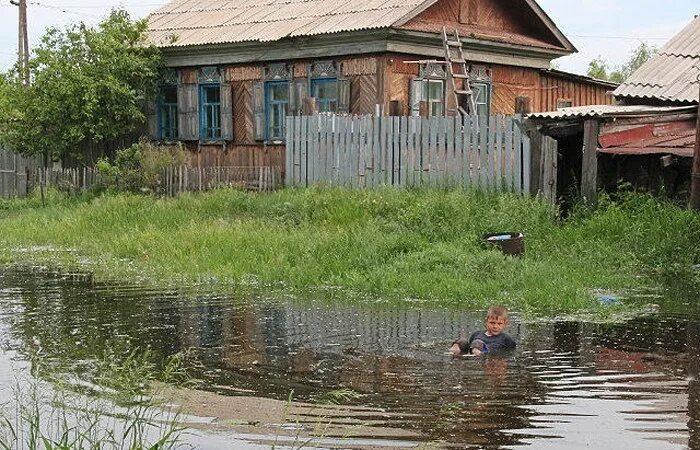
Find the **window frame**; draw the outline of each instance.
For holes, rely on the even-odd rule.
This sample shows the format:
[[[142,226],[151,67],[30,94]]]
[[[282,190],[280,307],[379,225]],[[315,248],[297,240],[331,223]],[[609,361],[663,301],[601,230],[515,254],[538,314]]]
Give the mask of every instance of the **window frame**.
[[[488,117],[491,112],[491,82],[483,80],[477,81],[470,81],[470,88],[474,97],[474,100],[476,108],[476,115]],[[484,87],[485,97],[486,97],[484,101],[479,101],[478,95],[474,95],[476,91],[480,89],[480,87]],[[485,114],[481,114],[480,110],[485,107]]]
[[[281,80],[267,80],[264,84],[264,102],[265,124],[265,135],[264,137],[266,141],[284,141],[286,138],[286,120],[287,110],[290,104],[289,93],[290,80],[283,79]],[[273,113],[272,106],[283,105],[281,111],[278,111],[281,121],[280,130],[281,136],[273,136],[271,114]],[[270,97],[272,88],[276,86],[284,86],[284,90],[287,94],[286,101],[272,101]]]
[[[163,84],[160,89],[160,94],[158,98],[157,120],[158,128],[158,140],[174,141],[179,138],[179,128],[178,93],[178,86],[173,84]],[[175,103],[165,101],[166,97],[164,91],[166,89],[170,89],[174,90],[175,98]],[[168,123],[166,125],[166,119]]]
[[[557,100],[557,110],[561,108],[569,107],[573,107],[573,103],[572,99],[568,98],[560,98],[558,99]],[[566,105],[561,104],[566,102]]]
[[[315,77],[310,79],[309,96],[316,99],[317,112],[322,112],[337,113],[338,109],[338,77]],[[335,97],[331,99],[325,99],[321,100],[316,94],[316,89],[318,86],[331,83],[335,84]],[[335,104],[335,108],[322,109],[321,105],[331,104],[333,101]]]
[[[222,140],[221,93],[221,83],[200,83],[198,87],[199,89],[199,120],[200,124],[199,128],[200,140],[204,142],[211,141],[220,141]],[[206,102],[206,89],[217,88],[219,97],[218,102]],[[208,109],[211,109],[213,121],[218,120],[218,126],[212,126],[209,121]]]
[[[428,117],[445,117],[445,92],[446,84],[444,79],[438,78],[426,78],[422,80],[424,84],[423,93],[423,99],[427,104],[428,112],[427,110]],[[431,99],[430,94],[430,85],[438,83],[442,86],[439,90],[439,97],[436,99]],[[439,113],[435,114],[435,105],[439,105]]]

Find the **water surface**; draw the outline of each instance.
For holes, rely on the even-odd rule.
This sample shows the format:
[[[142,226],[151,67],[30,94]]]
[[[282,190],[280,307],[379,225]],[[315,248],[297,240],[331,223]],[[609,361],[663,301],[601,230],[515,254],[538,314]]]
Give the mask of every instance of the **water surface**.
[[[330,398],[355,409],[353,414],[333,416],[340,426],[347,421],[345,431],[328,432],[321,446],[351,448],[484,448],[621,448],[649,449],[700,448],[697,423],[700,416],[700,390],[697,379],[700,355],[700,320],[693,314],[659,314],[613,325],[578,322],[550,322],[522,323],[515,314],[509,332],[520,344],[513,356],[451,359],[446,352],[453,339],[482,328],[483,311],[453,311],[381,305],[330,306],[324,302],[237,298],[212,295],[189,296],[131,286],[94,283],[89,276],[60,275],[25,269],[3,269],[0,276],[0,400],[7,400],[14,375],[32,365],[30,355],[39,355],[43,366],[79,375],[86,362],[101,357],[108,348],[151,348],[156,360],[189,349],[199,388],[226,396],[248,396],[286,401],[292,392],[294,400],[311,403]],[[190,440],[202,448],[258,448],[267,437],[218,429],[199,431]],[[312,429],[319,416],[298,417],[296,426]],[[340,389],[350,396],[328,397]]]

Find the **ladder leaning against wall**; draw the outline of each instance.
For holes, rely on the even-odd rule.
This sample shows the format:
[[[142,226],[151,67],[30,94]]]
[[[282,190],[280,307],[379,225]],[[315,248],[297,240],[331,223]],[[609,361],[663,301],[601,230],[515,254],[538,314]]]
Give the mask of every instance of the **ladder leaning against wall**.
[[[453,35],[449,36],[444,25],[442,31],[445,59],[449,81],[458,113],[463,116],[470,114],[476,114],[476,105],[469,81],[469,73],[466,60],[464,57],[461,38],[456,28]],[[466,105],[469,111],[465,110],[463,105]],[[462,80],[459,83],[455,80]]]

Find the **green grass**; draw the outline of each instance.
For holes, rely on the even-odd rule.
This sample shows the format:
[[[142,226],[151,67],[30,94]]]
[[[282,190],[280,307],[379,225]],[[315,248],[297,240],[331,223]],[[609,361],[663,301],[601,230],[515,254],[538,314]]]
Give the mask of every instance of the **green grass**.
[[[231,291],[243,287],[280,290],[351,301],[404,301],[478,308],[497,302],[520,311],[553,314],[595,312],[601,309],[593,292],[627,293],[656,286],[660,274],[695,274],[692,266],[700,261],[700,218],[694,213],[644,195],[629,195],[620,203],[604,199],[596,212],[578,209],[564,223],[556,220],[556,210],[536,199],[462,191],[386,189],[363,191],[321,188],[260,194],[226,190],[168,198],[120,195],[73,199],[51,193],[44,208],[36,198],[0,202],[0,262],[29,262],[74,267],[78,264],[104,278],[130,279],[141,278],[158,285],[204,284]],[[484,247],[479,237],[493,231],[523,231],[526,236],[526,255],[522,258],[503,257],[498,251]],[[33,246],[34,251],[15,251]]]

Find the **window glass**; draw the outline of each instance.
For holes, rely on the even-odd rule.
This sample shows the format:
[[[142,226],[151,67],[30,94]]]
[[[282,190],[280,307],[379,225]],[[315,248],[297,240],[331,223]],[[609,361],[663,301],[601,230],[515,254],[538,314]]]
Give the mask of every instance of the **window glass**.
[[[288,81],[271,81],[266,83],[266,118],[267,126],[266,128],[268,140],[283,140],[285,137],[285,123],[287,106],[289,101],[289,94]]]
[[[161,139],[177,139],[178,135],[177,86],[165,86],[161,88],[161,92],[159,108],[159,131]]]
[[[200,97],[201,101],[200,111],[201,139],[206,140],[213,140],[221,138],[221,121],[220,86],[218,85],[202,85],[200,88]]]
[[[444,82],[441,80],[427,80],[427,89],[423,89],[426,94],[425,100],[428,102],[428,114],[431,116],[443,116],[444,114],[443,102],[444,98]]]
[[[311,96],[316,97],[316,105],[319,112],[337,112],[337,81],[334,77],[333,79],[312,79],[311,84]]]
[[[471,84],[472,93],[475,102],[477,115],[484,116],[488,116],[490,113],[490,83],[485,83],[480,82]]]

